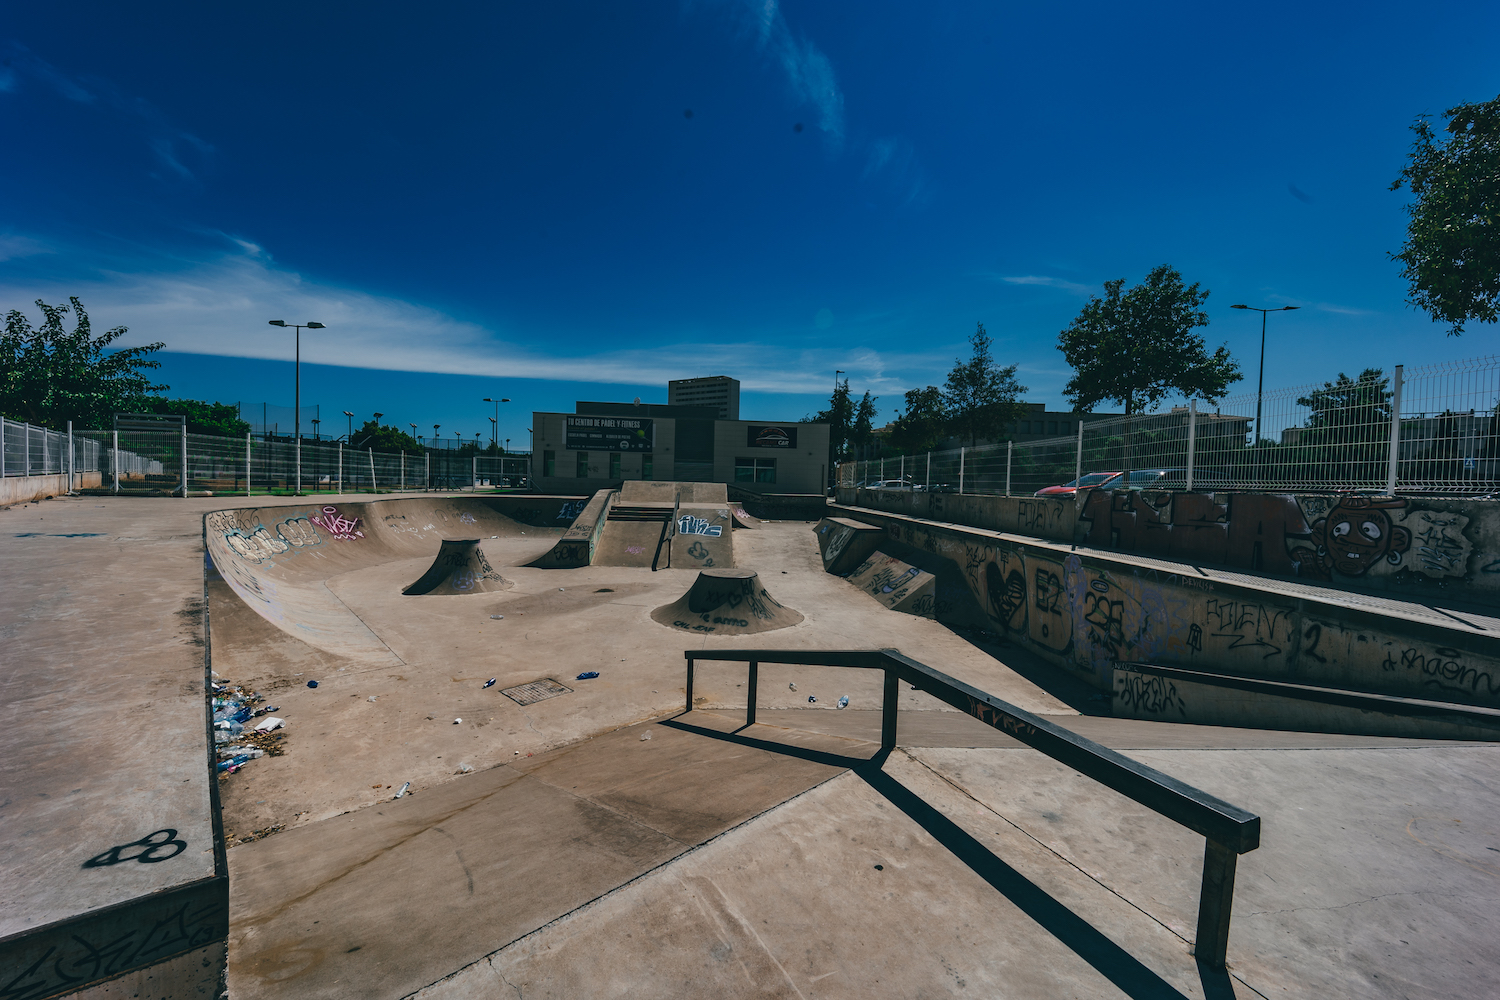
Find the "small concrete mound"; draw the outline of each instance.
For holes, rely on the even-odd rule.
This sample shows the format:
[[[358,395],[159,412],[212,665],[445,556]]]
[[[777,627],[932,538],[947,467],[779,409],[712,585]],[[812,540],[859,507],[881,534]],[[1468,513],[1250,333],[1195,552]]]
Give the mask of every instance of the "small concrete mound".
[[[782,605],[769,595],[754,570],[715,568],[701,571],[690,589],[677,601],[654,610],[650,616],[658,623],[683,630],[706,634],[751,634],[789,627],[803,621],[803,614]]]
[[[513,585],[493,569],[480,547],[480,539],[451,539],[442,541],[439,553],[431,566],[423,576],[401,591],[405,595],[460,595],[492,592],[509,589]]]

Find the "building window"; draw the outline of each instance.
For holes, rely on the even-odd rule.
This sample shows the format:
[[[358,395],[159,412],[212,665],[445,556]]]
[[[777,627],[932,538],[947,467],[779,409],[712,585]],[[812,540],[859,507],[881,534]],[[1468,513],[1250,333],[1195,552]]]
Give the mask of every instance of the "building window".
[[[609,478],[614,479],[622,479],[621,454],[617,452],[610,453],[609,474]]]
[[[556,456],[555,451],[549,450],[544,450],[544,469],[543,474],[547,477],[554,477],[556,474]]]
[[[1019,433],[1024,434],[1031,434],[1031,421],[1020,421],[1020,429]]]
[[[588,452],[581,451],[576,453],[576,478],[589,478]]]
[[[1058,434],[1058,426],[1057,421],[1048,421],[1048,433],[1054,435]]]
[[[736,458],[735,463],[735,482],[772,484],[776,483],[776,458]]]
[[[653,480],[654,468],[653,455],[647,454],[642,456],[642,470],[641,475],[644,480]]]

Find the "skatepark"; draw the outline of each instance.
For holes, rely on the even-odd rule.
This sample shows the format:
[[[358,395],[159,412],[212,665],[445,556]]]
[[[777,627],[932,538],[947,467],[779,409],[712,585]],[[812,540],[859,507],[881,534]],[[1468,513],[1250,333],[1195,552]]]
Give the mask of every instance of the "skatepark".
[[[215,996],[223,973],[229,997],[916,996],[1101,997],[1482,996],[1494,980],[1500,871],[1497,709],[1487,684],[1499,624],[1481,592],[1380,595],[1104,543],[1080,512],[1007,514],[899,509],[877,496],[842,493],[822,520],[757,520],[705,484],[656,484],[584,497],[437,495],[281,499],[65,497],[0,509],[8,667],[0,710],[6,824],[0,996]],[[280,750],[216,777],[210,684],[252,690],[284,722]],[[1247,832],[1229,862],[1223,963],[1199,940],[1209,902],[1204,830],[1173,817],[1174,802],[1206,808]],[[1441,690],[1400,650],[1430,648],[1462,666]],[[1055,564],[1068,603],[1035,592]],[[1088,593],[1120,610],[1101,623]]]

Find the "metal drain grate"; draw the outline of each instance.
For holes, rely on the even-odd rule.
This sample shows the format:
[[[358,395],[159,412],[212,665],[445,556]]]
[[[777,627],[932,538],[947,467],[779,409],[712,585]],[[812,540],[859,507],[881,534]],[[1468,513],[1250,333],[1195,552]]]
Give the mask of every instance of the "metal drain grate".
[[[523,707],[561,695],[573,690],[551,678],[545,678],[501,690],[502,693]]]

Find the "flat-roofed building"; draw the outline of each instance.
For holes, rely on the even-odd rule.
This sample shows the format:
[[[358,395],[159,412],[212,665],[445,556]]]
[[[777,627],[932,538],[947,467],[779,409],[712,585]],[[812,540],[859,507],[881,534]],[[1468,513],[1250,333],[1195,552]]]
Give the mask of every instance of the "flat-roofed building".
[[[740,420],[740,384],[738,380],[725,376],[712,376],[668,381],[668,405],[710,407],[715,410],[715,418],[722,420]]]

